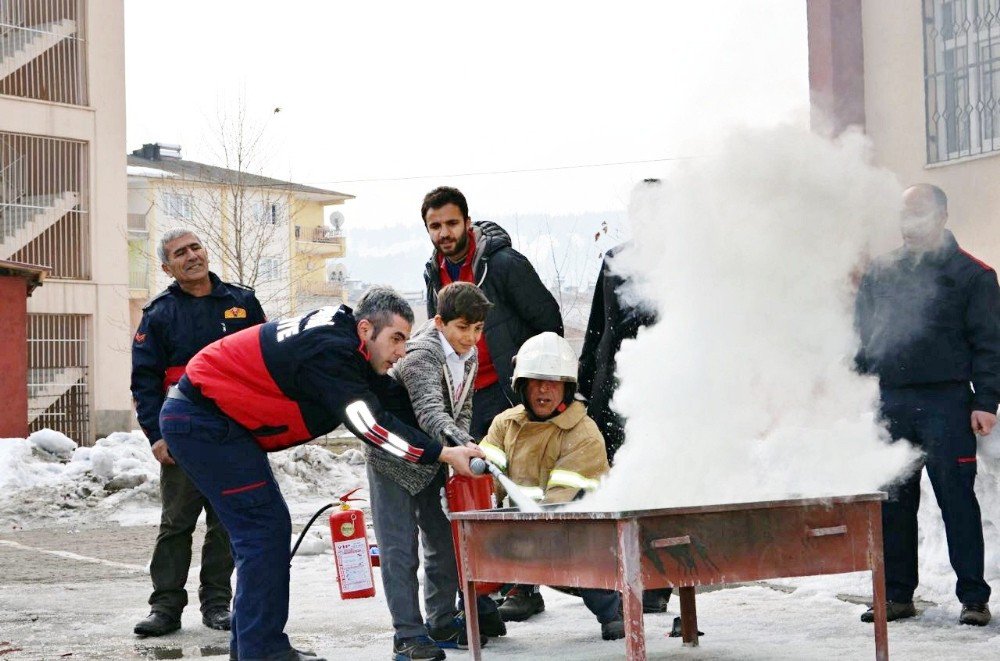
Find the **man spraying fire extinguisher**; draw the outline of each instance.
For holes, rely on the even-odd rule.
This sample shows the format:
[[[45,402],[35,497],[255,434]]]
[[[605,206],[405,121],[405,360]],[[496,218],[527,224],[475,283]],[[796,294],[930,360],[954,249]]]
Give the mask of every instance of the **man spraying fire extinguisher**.
[[[477,447],[446,447],[385,411],[376,393],[391,366],[403,356],[414,316],[408,304],[391,288],[373,287],[360,299],[355,312],[346,306],[322,308],[299,317],[274,321],[226,337],[201,350],[188,364],[185,376],[170,390],[160,414],[160,428],[172,456],[210,502],[229,534],[238,571],[231,632],[230,658],[293,661],[316,659],[292,648],[284,630],[288,613],[291,521],[265,453],[301,444],[330,431],[342,423],[365,442],[414,464],[448,463],[458,474],[471,475],[470,460],[483,454]]]

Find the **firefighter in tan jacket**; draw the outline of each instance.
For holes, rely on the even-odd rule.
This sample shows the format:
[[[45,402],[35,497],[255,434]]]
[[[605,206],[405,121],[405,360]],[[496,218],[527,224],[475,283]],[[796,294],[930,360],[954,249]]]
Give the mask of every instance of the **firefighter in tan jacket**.
[[[490,461],[499,468],[527,494],[544,503],[565,503],[598,486],[599,480],[609,469],[604,440],[596,424],[586,413],[586,407],[574,398],[579,363],[568,341],[554,333],[546,332],[526,340],[516,356],[513,375],[513,388],[523,403],[496,416],[480,446]],[[624,634],[619,595],[612,590],[576,590],[602,625],[602,637],[606,640],[621,638]],[[504,621],[522,621],[544,610],[544,601],[536,586],[516,585],[508,593],[499,610]],[[495,482],[499,502],[506,495],[501,485]]]

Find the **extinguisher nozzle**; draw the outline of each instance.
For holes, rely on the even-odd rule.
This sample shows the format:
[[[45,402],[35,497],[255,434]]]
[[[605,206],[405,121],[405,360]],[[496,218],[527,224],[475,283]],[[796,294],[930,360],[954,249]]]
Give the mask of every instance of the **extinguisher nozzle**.
[[[476,475],[482,475],[486,473],[488,469],[487,462],[481,458],[475,456],[470,462],[470,470]]]

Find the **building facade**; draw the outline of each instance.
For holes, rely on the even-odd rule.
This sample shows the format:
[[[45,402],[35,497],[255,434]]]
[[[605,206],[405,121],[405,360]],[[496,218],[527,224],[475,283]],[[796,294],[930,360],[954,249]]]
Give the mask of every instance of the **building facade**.
[[[949,225],[961,245],[992,265],[1000,264],[1000,231],[997,221],[1000,206],[1000,106],[1000,0],[928,0],[900,3],[877,0],[809,0],[808,15],[811,94],[814,106],[814,126],[835,132],[848,125],[861,125],[874,143],[876,160],[897,174],[903,184],[923,182],[939,185],[949,196]]]
[[[162,271],[156,249],[163,232],[174,227],[189,228],[202,239],[209,253],[210,268],[224,280],[241,283],[254,288],[268,316],[274,318],[346,300],[346,290],[336,261],[346,255],[346,242],[342,232],[343,215],[337,210],[330,214],[335,223],[326,225],[324,215],[326,207],[342,204],[354,196],[182,159],[178,145],[147,144],[128,155],[128,226],[130,319],[132,328],[137,327],[145,301],[169,285],[170,278]]]
[[[28,429],[53,428],[84,444],[115,430],[127,429],[130,419],[127,261],[125,246],[125,168],[124,21],[122,0],[4,0],[0,9],[0,259],[48,267],[47,284],[28,299]]]

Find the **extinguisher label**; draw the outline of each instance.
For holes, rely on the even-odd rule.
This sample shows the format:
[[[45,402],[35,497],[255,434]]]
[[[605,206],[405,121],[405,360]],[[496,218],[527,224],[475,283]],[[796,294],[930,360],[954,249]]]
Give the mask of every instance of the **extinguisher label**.
[[[338,576],[343,592],[351,592],[373,588],[373,579],[371,571],[366,537],[359,538],[340,541],[335,541],[335,556],[337,560]]]

